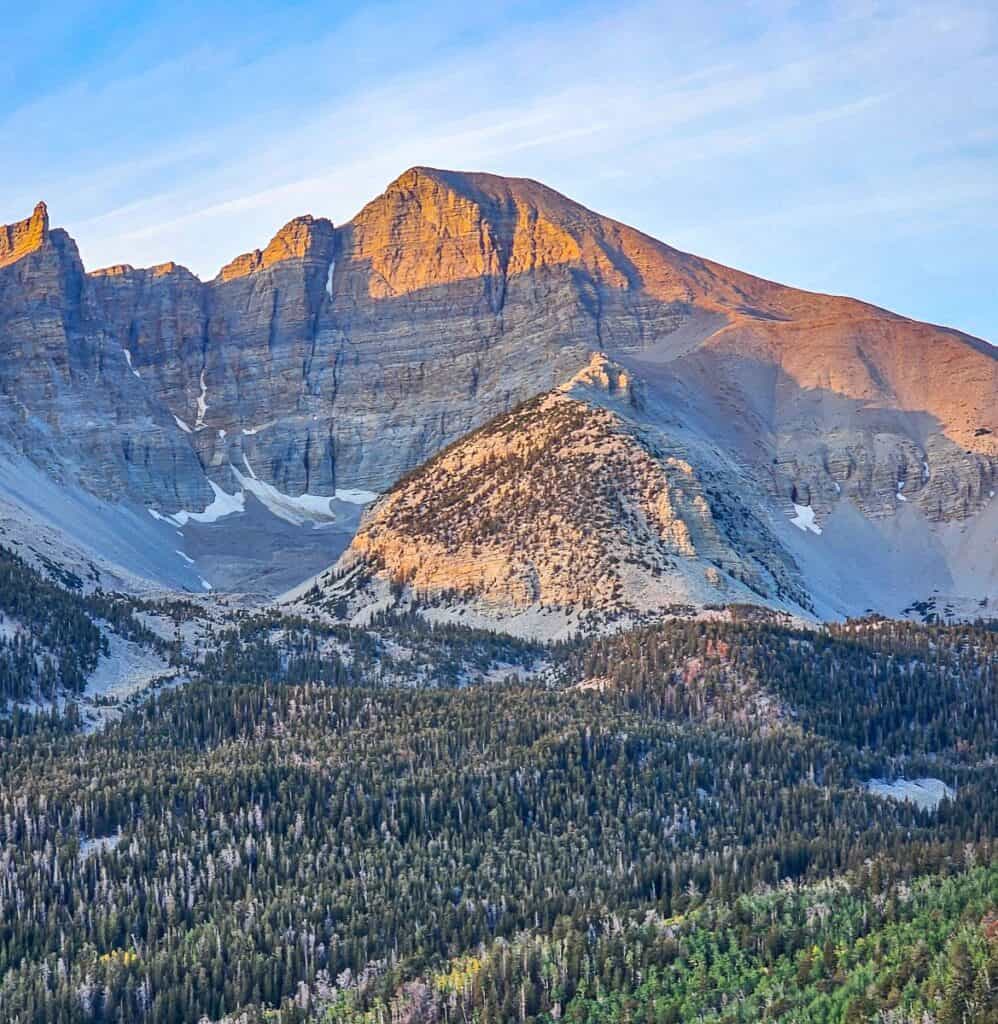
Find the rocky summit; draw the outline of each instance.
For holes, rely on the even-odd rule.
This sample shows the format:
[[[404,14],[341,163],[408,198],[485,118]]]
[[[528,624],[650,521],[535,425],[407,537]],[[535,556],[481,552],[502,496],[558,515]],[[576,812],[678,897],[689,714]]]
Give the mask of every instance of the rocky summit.
[[[306,215],[285,225],[263,249],[236,257],[208,282],[173,262],[142,270],[123,265],[87,272],[69,235],[50,226],[44,203],[26,220],[0,229],[0,517],[7,542],[27,553],[44,529],[78,560],[126,588],[238,589],[274,595],[321,571],[322,576],[294,590],[357,618],[398,599],[432,616],[466,614],[485,624],[517,622],[527,633],[559,633],[586,621],[630,621],[674,607],[759,602],[795,615],[833,617],[873,610],[897,615],[932,603],[968,617],[997,596],[998,356],[989,343],[855,301],[791,289],[684,253],[585,208],[534,181],[414,167],[343,225]],[[384,493],[360,524],[360,510]]]

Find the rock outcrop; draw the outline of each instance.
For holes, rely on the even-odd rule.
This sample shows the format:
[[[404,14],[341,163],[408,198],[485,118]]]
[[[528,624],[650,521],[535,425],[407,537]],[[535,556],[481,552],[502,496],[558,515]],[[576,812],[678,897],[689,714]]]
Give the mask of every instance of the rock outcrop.
[[[31,217],[11,225],[0,226],[0,267],[6,266],[43,247],[48,240],[49,226],[48,211],[45,203],[41,202],[36,205]]]
[[[335,570],[320,578],[314,597],[327,605],[345,600],[351,609],[373,604],[389,585],[403,601],[428,607],[473,602],[500,618],[532,608],[582,625],[659,614],[678,605],[755,601],[800,611],[809,603],[794,566],[749,502],[715,487],[719,468],[693,439],[661,430],[644,419],[639,387],[604,354],[594,354],[586,367],[566,383],[496,419],[449,448],[403,480],[375,505]]]

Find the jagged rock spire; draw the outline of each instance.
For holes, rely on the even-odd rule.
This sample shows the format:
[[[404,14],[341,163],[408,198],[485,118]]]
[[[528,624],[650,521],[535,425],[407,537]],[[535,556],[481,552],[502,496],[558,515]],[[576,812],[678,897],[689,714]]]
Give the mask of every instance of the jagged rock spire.
[[[8,265],[41,248],[49,237],[49,220],[47,207],[44,202],[39,202],[35,207],[31,217],[13,224],[0,226],[0,267]]]

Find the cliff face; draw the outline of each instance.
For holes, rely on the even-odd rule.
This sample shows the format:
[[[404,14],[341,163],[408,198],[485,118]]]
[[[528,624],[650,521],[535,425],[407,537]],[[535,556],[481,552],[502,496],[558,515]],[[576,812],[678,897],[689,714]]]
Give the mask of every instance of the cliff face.
[[[750,469],[774,505],[804,504],[827,516],[844,501],[872,519],[889,518],[906,506],[939,523],[970,520],[990,504],[998,461],[998,360],[992,347],[954,331],[924,325],[850,299],[804,293],[687,255],[574,203],[537,182],[417,168],[402,175],[346,225],[306,216],[287,224],[264,249],[238,257],[207,283],[172,263],[144,270],[121,266],[86,274],[70,237],[50,228],[43,205],[28,220],[0,229],[0,377],[2,436],[53,474],[73,478],[102,497],[154,506],[164,512],[202,508],[214,497],[208,479],[230,493],[248,472],[287,496],[332,494],[336,488],[380,491],[458,438],[572,375],[598,350],[654,385],[672,413]]]
[[[6,266],[42,248],[48,240],[49,230],[49,222],[47,208],[44,203],[38,203],[35,208],[31,217],[13,224],[0,226],[0,267]]]
[[[334,483],[328,432],[329,406],[313,403],[319,374],[313,372],[318,312],[328,297],[325,290],[334,238],[331,222],[306,217],[288,223],[264,250],[239,257],[222,270],[215,280],[204,284],[185,269],[172,263],[146,270],[116,267],[91,275],[95,294],[107,325],[143,385],[176,416],[175,425],[207,473],[231,490],[230,462],[246,472],[244,457],[262,477],[290,494],[331,492]]]
[[[49,230],[44,206],[40,204],[31,220],[0,231],[8,256],[0,265],[0,396],[0,434],[6,443],[24,452],[50,473],[118,501],[156,502],[179,506],[202,502],[211,495],[195,454],[179,434],[168,407],[134,379],[72,240],[61,230]]]
[[[632,354],[632,367],[680,385],[687,395],[696,393],[701,413],[731,427],[723,434],[745,457],[766,470],[773,496],[794,497],[827,513],[841,500],[850,500],[869,517],[892,516],[904,503],[914,503],[932,521],[962,520],[986,507],[996,486],[996,416],[998,389],[998,360],[990,346],[954,332],[899,318],[848,300],[829,300],[839,315],[831,316],[816,296],[816,309],[778,323],[734,319],[697,349],[664,368],[649,362],[649,354]]]

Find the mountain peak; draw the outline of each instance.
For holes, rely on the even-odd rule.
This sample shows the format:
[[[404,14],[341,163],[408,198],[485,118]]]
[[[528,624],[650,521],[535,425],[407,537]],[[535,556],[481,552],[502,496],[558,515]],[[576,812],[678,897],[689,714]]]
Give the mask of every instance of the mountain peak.
[[[390,182],[383,192],[387,194],[417,190],[422,186],[433,185],[453,188],[468,180],[473,176],[472,172],[455,171],[421,165],[416,165],[407,169]]]
[[[387,186],[382,196],[421,194],[427,191],[442,190],[486,208],[508,208],[519,205],[543,209],[549,212],[559,211],[563,215],[568,212],[590,212],[580,204],[552,188],[534,179],[499,175],[488,172],[455,170],[418,165],[409,168]]]
[[[49,237],[49,219],[47,207],[44,202],[38,202],[30,217],[12,224],[0,226],[0,267],[8,265],[41,248]]]
[[[264,266],[286,259],[298,258],[303,259],[314,256],[319,248],[324,250],[332,239],[334,228],[333,223],[325,218],[314,218],[310,214],[292,219],[278,231],[263,252]]]
[[[303,260],[319,259],[327,261],[331,256],[334,233],[334,224],[326,218],[304,215],[292,219],[279,230],[263,250],[257,249],[238,257],[222,268],[216,279],[224,282],[258,272],[283,261],[296,259]]]
[[[299,216],[206,283],[171,262],[136,271],[120,266],[86,276],[69,235],[49,226],[46,208],[0,232],[3,262],[26,257],[0,274],[0,340],[9,413],[0,417],[0,438],[55,477],[76,481],[102,499],[129,499],[161,513],[208,509],[218,486],[228,494],[236,471],[269,500],[326,515],[329,495],[382,493],[422,465],[418,475],[373,508],[351,554],[377,570],[386,590],[404,581],[415,591],[474,588],[483,624],[494,605],[653,610],[677,603],[763,600],[819,609],[820,614],[897,613],[935,587],[968,605],[994,593],[993,539],[998,489],[998,349],[849,299],[797,291],[682,252],[527,179],[414,166],[339,229],[320,217]],[[284,536],[272,533],[258,557],[239,525],[226,578],[294,581],[333,561],[356,521],[343,514],[335,546],[316,536],[275,571],[264,567]],[[577,593],[580,567],[590,566],[590,584]]]

